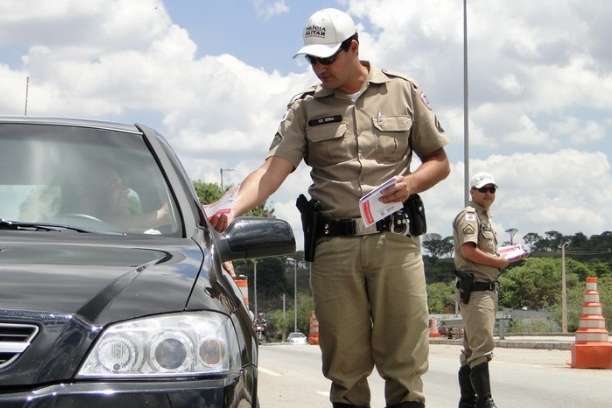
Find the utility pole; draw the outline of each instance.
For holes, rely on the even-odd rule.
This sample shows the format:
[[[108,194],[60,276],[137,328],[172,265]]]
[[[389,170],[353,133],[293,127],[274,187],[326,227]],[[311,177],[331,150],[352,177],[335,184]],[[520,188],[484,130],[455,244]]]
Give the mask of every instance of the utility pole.
[[[463,28],[464,50],[464,201],[466,206],[469,200],[469,135],[468,102],[468,64],[467,60],[468,56],[467,33],[467,9],[466,0],[463,0]]]
[[[257,291],[257,261],[256,259],[252,259],[254,266],[254,318],[257,319],[258,315]]]
[[[518,229],[516,228],[510,228],[505,231],[505,232],[509,233],[510,237],[510,245],[514,245],[514,237],[518,231]]]
[[[234,171],[236,169],[230,168],[220,168],[220,183],[221,191],[224,192],[224,182],[223,175],[224,171],[226,172],[230,171]]]
[[[28,106],[29,85],[29,76],[27,76],[26,79],[25,98],[24,116],[27,116]]]
[[[565,247],[569,244],[569,240],[560,245],[562,258],[561,278],[562,280],[562,303],[561,307],[562,311],[562,333],[567,334],[568,331],[567,326],[567,307],[566,284],[566,280],[565,257]]]
[[[294,332],[297,332],[297,265],[298,261],[294,259]]]
[[[294,332],[297,332],[297,268],[298,260],[293,258],[288,257],[286,261],[290,261],[294,263]]]
[[[282,295],[283,313],[283,317],[282,336],[282,341],[285,341],[287,336],[286,330],[287,326],[286,307],[286,295],[284,292]]]

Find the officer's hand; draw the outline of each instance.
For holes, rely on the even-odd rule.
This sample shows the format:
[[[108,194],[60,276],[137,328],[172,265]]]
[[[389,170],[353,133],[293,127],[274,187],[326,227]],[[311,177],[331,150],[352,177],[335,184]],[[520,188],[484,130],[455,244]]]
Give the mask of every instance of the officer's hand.
[[[504,269],[508,267],[510,263],[509,261],[502,257],[498,257],[499,263],[498,269]]]
[[[410,182],[408,176],[395,176],[396,182],[394,185],[384,190],[379,200],[384,203],[401,202],[405,202],[412,193]]]
[[[219,232],[223,232],[227,227],[227,226],[231,224],[234,218],[233,210],[229,209],[224,209],[212,215],[209,219],[209,221],[214,228]]]

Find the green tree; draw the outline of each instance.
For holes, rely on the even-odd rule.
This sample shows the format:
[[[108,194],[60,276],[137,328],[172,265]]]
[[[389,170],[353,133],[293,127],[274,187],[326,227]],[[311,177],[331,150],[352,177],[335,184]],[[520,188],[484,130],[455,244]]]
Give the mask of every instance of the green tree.
[[[210,183],[198,180],[193,182],[194,188],[199,199],[202,204],[209,204],[213,202],[218,200],[223,194],[223,192],[218,184],[214,183]]]
[[[228,190],[231,186],[222,191],[220,186],[216,183],[211,183],[198,180],[193,182],[194,188],[199,199],[202,204],[209,204],[218,200],[222,197],[223,193]],[[275,217],[273,208],[267,207],[265,201],[263,204],[256,207],[248,212],[246,215],[251,216],[271,218]]]
[[[435,313],[448,313],[452,310],[454,310],[456,295],[455,296],[456,291],[453,282],[436,282],[428,285],[427,284],[428,304],[430,312]]]
[[[526,245],[530,251],[532,251],[536,248],[536,244],[540,241],[542,240],[542,238],[539,234],[531,232],[523,236],[523,240]]]
[[[501,286],[500,297],[500,306],[514,308],[526,307],[530,309],[540,310],[560,302],[561,280],[561,263],[559,258],[528,258],[522,265],[512,268],[500,275],[499,280]],[[582,272],[583,264],[569,262],[566,271],[566,280],[568,288],[576,286],[578,280],[576,272]]]
[[[449,236],[443,239],[440,234],[434,233],[430,233],[425,235],[422,242],[422,246],[430,253],[434,261],[447,255],[452,254],[453,248],[453,237]]]
[[[292,302],[283,315],[282,309],[274,309],[267,314],[270,323],[268,336],[275,340],[286,340],[288,333],[294,332],[294,320],[295,318],[293,304]],[[310,318],[311,314],[314,309],[314,302],[310,295],[299,293],[298,298],[297,330],[307,335],[309,334],[310,324]]]

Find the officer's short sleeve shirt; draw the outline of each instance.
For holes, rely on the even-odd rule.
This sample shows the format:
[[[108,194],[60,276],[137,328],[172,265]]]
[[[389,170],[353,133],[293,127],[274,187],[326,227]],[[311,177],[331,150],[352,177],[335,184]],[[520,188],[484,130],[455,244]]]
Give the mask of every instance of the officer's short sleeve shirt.
[[[354,102],[348,94],[318,86],[292,99],[271,145],[268,156],[282,157],[297,167],[302,159],[311,167],[312,184],[309,189],[311,197],[320,201],[324,214],[332,218],[350,218],[359,217],[358,201],[361,196],[395,175],[406,175],[410,172],[411,154],[413,150],[420,158],[426,157],[446,145],[448,140],[438,120],[433,113],[422,90],[411,79],[371,66],[367,62],[363,62],[370,70],[360,96]]]
[[[470,261],[462,256],[460,248],[464,243],[474,243],[478,248],[484,252],[495,255],[497,250],[497,238],[490,218],[488,214],[482,207],[477,204],[470,202],[456,217],[453,224],[453,233],[455,245],[455,255],[454,260],[456,269],[474,273],[476,280],[483,281],[495,281],[499,272],[497,268],[479,264]]]

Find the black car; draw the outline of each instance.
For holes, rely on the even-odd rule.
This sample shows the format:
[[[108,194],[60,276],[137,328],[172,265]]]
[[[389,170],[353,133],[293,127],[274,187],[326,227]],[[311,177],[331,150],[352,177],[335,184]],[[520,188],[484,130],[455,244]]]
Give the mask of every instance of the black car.
[[[222,269],[222,262],[234,259],[278,255],[292,252],[296,246],[289,224],[277,219],[238,218],[222,236],[209,226],[191,183],[175,154],[161,135],[146,126],[62,119],[0,117],[0,407],[113,407],[257,407],[257,345],[251,317],[233,280]]]

